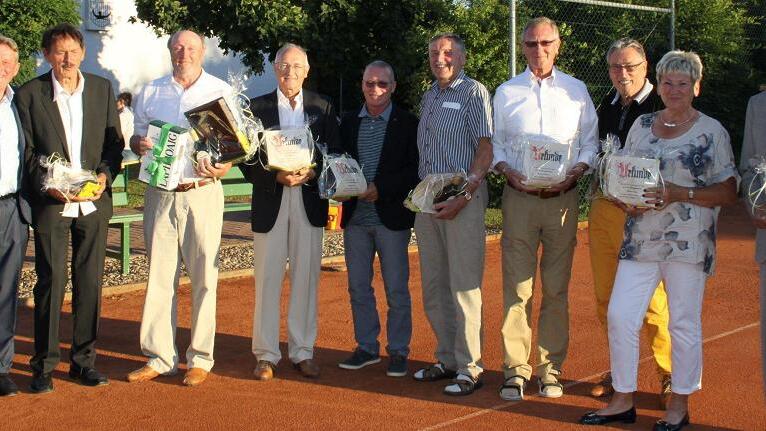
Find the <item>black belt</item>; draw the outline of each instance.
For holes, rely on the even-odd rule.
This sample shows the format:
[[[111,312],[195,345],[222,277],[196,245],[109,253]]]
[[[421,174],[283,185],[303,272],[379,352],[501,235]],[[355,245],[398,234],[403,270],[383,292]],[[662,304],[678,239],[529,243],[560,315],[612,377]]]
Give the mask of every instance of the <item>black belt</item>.
[[[0,196],[0,200],[4,200],[13,198],[17,198],[18,194],[18,192],[14,192],[3,196]]]

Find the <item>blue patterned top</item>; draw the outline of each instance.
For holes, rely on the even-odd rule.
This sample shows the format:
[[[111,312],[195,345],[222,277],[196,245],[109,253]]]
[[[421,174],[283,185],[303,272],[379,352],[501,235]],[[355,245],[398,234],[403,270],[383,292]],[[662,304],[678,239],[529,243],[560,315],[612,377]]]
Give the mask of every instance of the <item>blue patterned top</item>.
[[[620,259],[648,262],[681,262],[701,265],[704,272],[710,275],[714,271],[717,218],[721,207],[707,208],[687,202],[673,202],[661,210],[650,210],[640,215],[626,218],[624,239],[620,252]],[[686,133],[674,139],[660,139],[653,134],[651,129],[658,113],[644,114],[636,120],[628,134],[625,147],[631,151],[653,154],[660,159],[660,169],[663,180],[684,187],[703,187],[723,182],[732,177],[739,180],[728,133],[718,121],[701,113],[698,119]]]

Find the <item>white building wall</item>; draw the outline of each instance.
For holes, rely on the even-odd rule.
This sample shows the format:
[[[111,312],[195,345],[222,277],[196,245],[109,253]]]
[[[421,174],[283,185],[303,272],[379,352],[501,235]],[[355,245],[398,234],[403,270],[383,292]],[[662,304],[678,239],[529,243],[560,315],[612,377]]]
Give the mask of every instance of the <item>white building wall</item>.
[[[82,21],[81,30],[85,36],[86,54],[80,70],[104,76],[112,81],[115,91],[128,91],[135,93],[143,84],[171,72],[170,58],[167,46],[168,36],[158,37],[150,27],[142,23],[130,23],[129,18],[138,14],[133,0],[80,0]],[[248,70],[236,56],[230,53],[226,56],[218,45],[219,39],[208,39],[204,67],[207,72],[227,81],[228,72],[243,73]],[[276,88],[276,83],[272,68],[268,64],[263,75],[249,77],[246,93],[251,97],[269,92]],[[37,73],[43,73],[51,68],[41,57]],[[93,10],[103,16],[109,14],[109,18],[100,20],[93,17]],[[105,26],[104,31],[93,30]]]

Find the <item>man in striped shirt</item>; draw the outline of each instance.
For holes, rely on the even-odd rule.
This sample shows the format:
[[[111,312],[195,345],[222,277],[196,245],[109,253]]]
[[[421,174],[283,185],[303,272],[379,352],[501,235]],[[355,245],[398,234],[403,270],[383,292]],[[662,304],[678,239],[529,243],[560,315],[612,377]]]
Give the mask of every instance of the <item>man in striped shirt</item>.
[[[429,46],[429,62],[435,81],[421,99],[421,116],[418,129],[419,175],[421,179],[432,173],[456,173],[464,170],[468,175],[468,184],[464,193],[446,201],[435,205],[436,214],[418,213],[414,224],[419,246],[424,308],[437,339],[436,363],[415,373],[413,377],[419,381],[431,381],[453,377],[452,382],[443,389],[446,395],[468,395],[481,386],[481,283],[483,275],[485,248],[485,228],[484,215],[488,200],[487,188],[483,181],[492,160],[491,132],[492,123],[489,93],[481,83],[466,76],[463,70],[466,58],[465,46],[461,38],[454,34],[440,34],[431,39]]]

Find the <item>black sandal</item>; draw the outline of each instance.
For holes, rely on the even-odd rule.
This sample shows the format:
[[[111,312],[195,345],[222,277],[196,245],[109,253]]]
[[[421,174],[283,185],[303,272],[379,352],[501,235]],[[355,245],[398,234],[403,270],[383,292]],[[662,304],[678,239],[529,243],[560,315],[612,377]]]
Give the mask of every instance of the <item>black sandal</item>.
[[[417,371],[413,375],[413,379],[417,381],[426,382],[436,381],[438,380],[454,378],[456,376],[456,372],[448,369],[441,363],[439,362]]]
[[[520,401],[524,399],[524,389],[527,383],[528,379],[522,376],[518,375],[514,375],[506,379],[499,389],[499,395],[501,399],[508,401]],[[516,396],[504,396],[502,392],[507,389],[512,389],[517,391],[518,395]],[[524,383],[520,384],[513,381],[513,380],[517,378],[521,379]]]
[[[475,378],[463,374],[459,374],[458,377],[454,378],[451,382],[451,384],[444,388],[443,392],[445,395],[456,396],[463,396],[472,394],[475,390],[479,389],[484,385],[479,377]],[[457,385],[460,391],[448,391],[447,388],[453,385]],[[467,377],[465,378],[460,378],[460,376]]]

